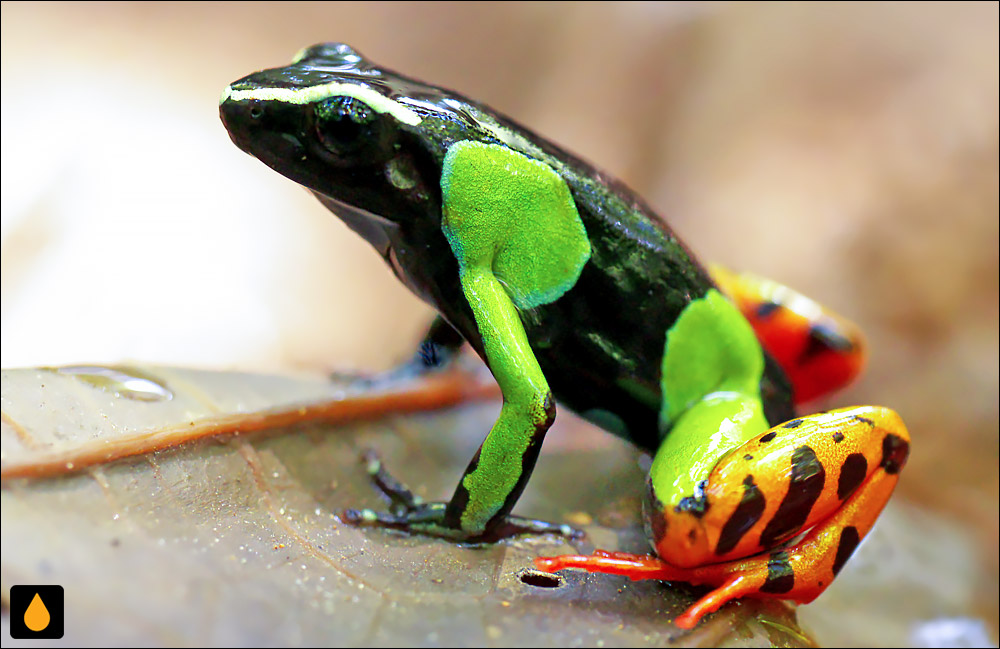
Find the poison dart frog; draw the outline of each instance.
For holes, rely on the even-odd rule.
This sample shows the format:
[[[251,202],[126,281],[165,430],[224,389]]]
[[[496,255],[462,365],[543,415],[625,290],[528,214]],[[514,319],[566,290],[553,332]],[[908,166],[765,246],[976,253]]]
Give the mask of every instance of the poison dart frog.
[[[655,557],[600,551],[591,556],[543,557],[535,563],[546,572],[569,568],[713,586],[675,622],[686,629],[729,600],[742,597],[779,598],[809,603],[829,585],[872,525],[889,497],[908,456],[909,436],[898,414],[881,406],[859,406],[797,417],[794,406],[842,386],[861,369],[863,350],[855,327],[776,282],[703,266],[663,220],[626,186],[491,108],[453,92],[383,69],[343,43],[305,48],[288,66],[252,73],[224,89],[220,115],[235,145],[305,188],[376,249],[400,281],[439,312],[409,369],[426,370],[445,365],[466,341],[489,367],[503,394],[502,410],[447,502],[422,502],[372,458],[369,471],[392,504],[390,512],[348,510],[347,521],[472,542],[490,542],[523,532],[572,532],[571,528],[512,516],[560,403],[653,455],[644,490],[644,518]]]

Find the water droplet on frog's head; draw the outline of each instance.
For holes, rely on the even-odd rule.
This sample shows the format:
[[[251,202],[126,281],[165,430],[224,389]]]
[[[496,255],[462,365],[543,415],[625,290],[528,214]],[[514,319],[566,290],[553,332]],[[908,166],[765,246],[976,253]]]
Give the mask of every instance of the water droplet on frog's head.
[[[174,396],[171,390],[159,379],[134,368],[105,366],[69,366],[50,369],[60,374],[73,376],[92,386],[112,393],[117,396],[134,400],[147,402],[170,401]]]
[[[344,43],[324,43],[311,46],[303,50],[294,58],[293,63],[300,63],[319,64],[324,67],[343,68],[356,68],[363,59],[361,55],[348,45]]]

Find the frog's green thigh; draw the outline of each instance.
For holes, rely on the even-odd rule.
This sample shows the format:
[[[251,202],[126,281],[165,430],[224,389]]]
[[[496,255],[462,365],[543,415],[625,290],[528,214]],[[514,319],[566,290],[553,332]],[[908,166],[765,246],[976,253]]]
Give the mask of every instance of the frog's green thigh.
[[[668,332],[662,364],[661,383],[662,390],[661,427],[669,431],[656,453],[650,469],[647,495],[653,535],[656,542],[669,535],[683,555],[695,554],[706,542],[701,526],[684,524],[691,518],[697,523],[704,514],[706,503],[704,490],[707,478],[723,456],[769,428],[763,409],[759,386],[764,367],[763,353],[751,327],[731,302],[712,288],[703,298],[691,302]],[[679,521],[668,526],[659,512],[676,514]]]

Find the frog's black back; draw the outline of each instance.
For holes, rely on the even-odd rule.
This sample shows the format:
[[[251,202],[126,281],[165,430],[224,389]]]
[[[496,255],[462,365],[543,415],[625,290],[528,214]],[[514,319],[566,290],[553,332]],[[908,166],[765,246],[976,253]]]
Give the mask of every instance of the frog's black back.
[[[654,449],[659,445],[660,373],[667,332],[687,305],[715,286],[710,276],[661,218],[628,188],[556,145],[493,110],[459,94],[380,68],[343,45],[313,47],[321,58],[329,55],[335,65],[328,69],[322,66],[297,75],[318,74],[324,82],[332,75],[365,83],[393,99],[404,98],[413,111],[422,115],[418,126],[399,125],[397,155],[418,180],[419,190],[405,195],[379,185],[387,175],[378,168],[352,182],[370,184],[369,203],[358,213],[348,201],[334,204],[318,190],[318,197],[379,250],[401,280],[420,297],[435,307],[485,358],[482,341],[459,281],[457,262],[441,230],[441,168],[448,149],[455,141],[470,139],[502,144],[549,165],[566,180],[591,243],[591,255],[575,285],[555,302],[520,312],[529,342],[557,400],[644,448]],[[782,371],[768,358],[762,385],[766,415],[773,424],[793,417],[789,387]],[[381,215],[377,223],[364,215]]]
[[[526,155],[542,153],[562,164],[552,165],[568,184],[591,243],[591,255],[574,287],[556,301],[521,313],[529,343],[558,401],[642,447],[655,450],[661,440],[659,426],[661,361],[668,331],[687,305],[715,286],[708,273],[660,217],[626,186],[515,122],[461,96],[452,96],[485,112],[538,147]],[[417,234],[409,230],[407,246],[425,249],[440,248],[439,263],[413,270],[407,283],[424,286],[424,294],[485,358],[478,331],[458,281],[458,267],[439,228]],[[766,415],[772,423],[794,418],[790,387],[781,369],[768,356],[762,386]]]

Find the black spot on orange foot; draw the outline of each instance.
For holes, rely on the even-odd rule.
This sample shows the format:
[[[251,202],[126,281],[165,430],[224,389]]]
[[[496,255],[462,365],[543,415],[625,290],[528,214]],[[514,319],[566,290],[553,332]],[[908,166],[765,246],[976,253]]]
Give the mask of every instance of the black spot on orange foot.
[[[770,555],[768,562],[768,575],[765,583],[761,586],[760,591],[766,593],[779,594],[791,591],[794,586],[795,575],[789,561],[789,556],[787,552],[779,551]]]
[[[802,425],[804,419],[796,419],[787,422],[781,426],[785,428],[793,429]]]
[[[832,568],[832,572],[836,576],[856,549],[860,541],[860,537],[856,528],[850,525],[842,530],[838,545],[836,556]]]
[[[832,437],[835,442],[838,443],[842,442],[845,438],[844,434],[838,431],[834,433]]]
[[[858,415],[852,415],[852,420],[859,421],[866,424],[870,427],[874,428],[876,423],[872,420]]]
[[[755,308],[755,314],[760,318],[765,319],[769,317],[778,310],[781,306],[780,304],[770,301],[763,301]]]
[[[864,479],[866,475],[868,465],[867,460],[863,454],[859,453],[853,453],[846,458],[841,468],[838,484],[838,499],[844,500],[854,492]]]
[[[810,327],[807,342],[799,356],[798,362],[803,365],[813,358],[829,351],[833,351],[837,353],[849,353],[855,350],[854,342],[829,324],[817,323]]]
[[[909,443],[905,440],[898,436],[890,433],[883,438],[882,447],[882,459],[879,465],[889,474],[897,474],[904,466],[908,457],[909,449]]]
[[[768,318],[776,311],[781,308],[781,305],[776,302],[769,301],[759,303],[754,311],[757,315],[758,318]]]
[[[762,547],[772,547],[780,540],[796,532],[804,525],[813,506],[821,494],[825,483],[825,470],[812,448],[808,446],[801,446],[794,451],[791,458],[791,475],[789,488],[777,511],[761,534],[760,542]]]
[[[769,433],[760,438],[759,442],[763,443],[767,443],[773,440],[776,436],[776,432],[771,432]]]
[[[760,519],[766,506],[766,501],[761,491],[754,482],[752,475],[747,475],[743,482],[744,491],[741,501],[723,527],[715,551],[717,555],[723,555],[732,550],[749,530],[753,528]]]

